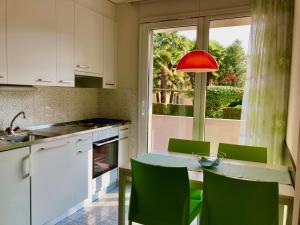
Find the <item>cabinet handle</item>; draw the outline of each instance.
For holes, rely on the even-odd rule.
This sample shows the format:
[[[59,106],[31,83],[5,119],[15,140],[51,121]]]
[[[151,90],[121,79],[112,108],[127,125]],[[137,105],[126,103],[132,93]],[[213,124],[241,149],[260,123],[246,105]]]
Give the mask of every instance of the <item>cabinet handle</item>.
[[[105,85],[112,86],[116,85],[113,83],[105,83]]]
[[[78,142],[82,142],[87,141],[91,138],[90,137],[85,139],[80,138],[76,141]]]
[[[0,78],[5,78],[5,76],[1,75],[0,74]]]
[[[74,83],[74,81],[63,80],[61,80],[57,82],[61,83]]]
[[[38,150],[40,151],[49,150],[50,149],[59,148],[64,146],[70,143],[68,142],[60,145],[47,147],[42,147]]]
[[[39,82],[43,82],[50,83],[55,81],[52,80],[48,80],[40,79],[40,78],[35,81]]]
[[[85,69],[90,68],[88,65],[76,65],[77,68]]]
[[[122,128],[124,129],[120,129],[120,131],[124,131],[130,129],[128,128]]]
[[[78,149],[77,154],[81,154],[87,152],[92,150],[83,150],[85,151],[81,150],[79,150]]]
[[[22,172],[23,178],[25,178],[29,177],[31,173],[30,170],[30,155],[28,155],[22,159]]]

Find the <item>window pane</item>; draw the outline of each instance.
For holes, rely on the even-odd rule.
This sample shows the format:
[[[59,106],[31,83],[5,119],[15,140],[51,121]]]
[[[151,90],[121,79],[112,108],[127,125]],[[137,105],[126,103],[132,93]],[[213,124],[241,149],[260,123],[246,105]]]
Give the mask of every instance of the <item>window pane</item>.
[[[151,152],[162,151],[166,151],[167,149],[169,138],[173,137],[175,138],[192,139],[193,123],[193,110],[194,88],[194,74],[177,72],[176,69],[177,63],[182,56],[189,51],[196,48],[197,28],[195,27],[182,27],[178,28],[174,28],[154,31],[153,42],[153,84],[152,113],[151,148]]]
[[[206,103],[205,139],[211,142],[211,152],[216,154],[219,142],[238,144],[240,131],[240,122],[242,105],[243,91],[246,75],[247,53],[251,19],[250,17],[246,17],[240,18],[210,21],[209,38],[209,52],[217,59],[219,66],[219,71],[212,73],[208,73]]]

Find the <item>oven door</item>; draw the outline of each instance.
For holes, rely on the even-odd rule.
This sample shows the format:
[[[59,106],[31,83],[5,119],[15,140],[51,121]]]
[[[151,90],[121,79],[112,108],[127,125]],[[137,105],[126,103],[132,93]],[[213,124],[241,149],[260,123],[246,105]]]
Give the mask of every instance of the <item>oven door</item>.
[[[118,137],[115,137],[101,141],[93,143],[93,179],[94,179],[109,171],[110,171],[118,167]]]

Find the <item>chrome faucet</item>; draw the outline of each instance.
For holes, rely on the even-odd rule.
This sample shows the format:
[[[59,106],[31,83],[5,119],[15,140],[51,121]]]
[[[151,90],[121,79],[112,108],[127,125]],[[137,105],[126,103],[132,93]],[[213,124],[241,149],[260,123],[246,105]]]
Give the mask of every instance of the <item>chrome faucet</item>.
[[[10,124],[10,127],[7,127],[6,130],[7,134],[10,135],[14,134],[16,131],[20,129],[20,127],[16,126],[18,127],[13,128],[13,124],[16,119],[21,115],[23,115],[23,119],[25,119],[26,118],[25,113],[26,112],[23,111],[19,112],[19,113],[15,115]]]

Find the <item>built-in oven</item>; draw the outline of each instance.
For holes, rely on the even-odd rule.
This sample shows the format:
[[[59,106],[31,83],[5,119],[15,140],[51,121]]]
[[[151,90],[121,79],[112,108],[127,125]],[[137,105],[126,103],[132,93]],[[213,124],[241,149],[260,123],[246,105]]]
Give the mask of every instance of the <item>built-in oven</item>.
[[[118,136],[113,137],[109,138],[99,141],[93,143],[93,179],[94,179],[109,171],[110,171],[118,167]]]
[[[117,182],[118,176],[118,151],[119,131],[118,127],[114,127],[93,132],[93,152],[92,156],[93,160],[92,166],[93,192],[95,193],[100,191],[104,189]]]

